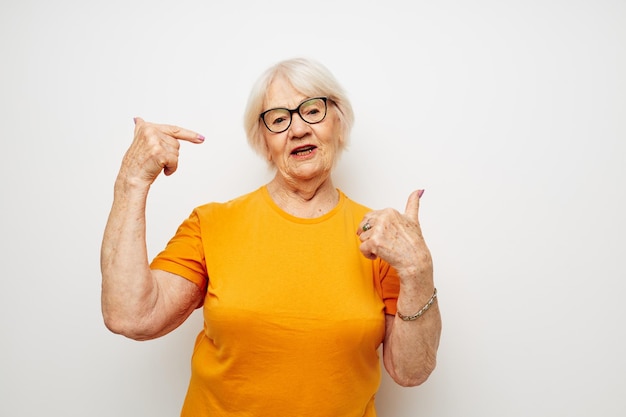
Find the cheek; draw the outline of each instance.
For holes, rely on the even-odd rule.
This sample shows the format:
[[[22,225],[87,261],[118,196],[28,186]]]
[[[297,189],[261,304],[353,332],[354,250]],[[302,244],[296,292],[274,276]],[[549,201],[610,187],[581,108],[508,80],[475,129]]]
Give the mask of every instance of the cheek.
[[[341,130],[337,127],[331,132],[330,131],[329,137],[330,139],[328,145],[332,150],[335,153],[339,152],[341,148],[342,150],[343,144],[343,139],[341,134]]]
[[[282,155],[282,149],[279,145],[278,138],[274,138],[264,135],[265,155],[267,160],[271,162],[273,161],[275,162],[276,157]]]
[[[342,148],[344,143],[342,123],[338,115],[334,114],[333,121],[333,125],[331,134],[333,138],[333,145],[336,150]]]

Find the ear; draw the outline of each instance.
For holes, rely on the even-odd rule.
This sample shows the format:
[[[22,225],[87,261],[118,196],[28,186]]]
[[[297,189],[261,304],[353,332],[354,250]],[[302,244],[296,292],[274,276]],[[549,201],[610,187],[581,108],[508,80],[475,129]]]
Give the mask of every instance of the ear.
[[[272,163],[272,159],[271,154],[269,148],[267,144],[267,141],[264,135],[261,135],[261,139],[263,146],[261,152],[260,152],[264,157],[268,163]]]
[[[267,161],[269,164],[273,164],[271,153],[267,149],[265,157]]]

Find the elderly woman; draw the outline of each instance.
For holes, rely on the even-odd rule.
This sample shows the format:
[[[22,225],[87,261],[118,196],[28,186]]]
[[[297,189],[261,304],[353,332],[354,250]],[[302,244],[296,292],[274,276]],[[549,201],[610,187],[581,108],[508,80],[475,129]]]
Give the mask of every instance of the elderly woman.
[[[333,185],[332,170],[347,141],[354,117],[345,93],[326,68],[311,60],[295,59],[278,63],[263,74],[252,90],[245,115],[245,125],[250,145],[276,169],[272,180],[255,191],[223,204],[211,203],[196,208],[161,253],[149,264],[145,238],[145,209],[148,190],[161,171],[170,176],[177,169],[179,140],[202,144],[204,137],[187,129],[135,120],[135,138],[124,158],[115,185],[114,199],[102,246],[102,306],[105,325],[112,331],[140,341],[162,336],[179,326],[196,308],[203,307],[205,326],[198,336],[193,354],[191,379],[181,415],[186,416],[376,416],[374,398],[380,382],[379,346],[382,342],[383,363],[390,376],[401,386],[414,386],[424,382],[435,367],[441,325],[434,284],[431,257],[420,230],[418,212],[421,190],[410,195],[404,214],[392,209],[373,211],[353,201]]]

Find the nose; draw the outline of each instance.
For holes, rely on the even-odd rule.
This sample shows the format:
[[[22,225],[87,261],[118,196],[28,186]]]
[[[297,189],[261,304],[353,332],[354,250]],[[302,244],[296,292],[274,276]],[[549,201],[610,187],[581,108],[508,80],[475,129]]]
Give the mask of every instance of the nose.
[[[297,111],[296,113],[292,115],[292,119],[291,124],[289,128],[290,133],[290,137],[294,139],[298,139],[307,134],[310,130],[310,124],[304,121],[300,115]]]

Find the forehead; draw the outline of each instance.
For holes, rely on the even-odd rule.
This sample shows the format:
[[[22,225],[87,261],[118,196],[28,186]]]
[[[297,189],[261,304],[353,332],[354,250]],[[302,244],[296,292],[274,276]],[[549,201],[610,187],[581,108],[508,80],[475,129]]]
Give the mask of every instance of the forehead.
[[[304,100],[308,97],[297,90],[288,82],[281,78],[277,78],[270,84],[267,90],[264,101],[264,108],[267,109],[281,107],[293,108],[300,104]]]

